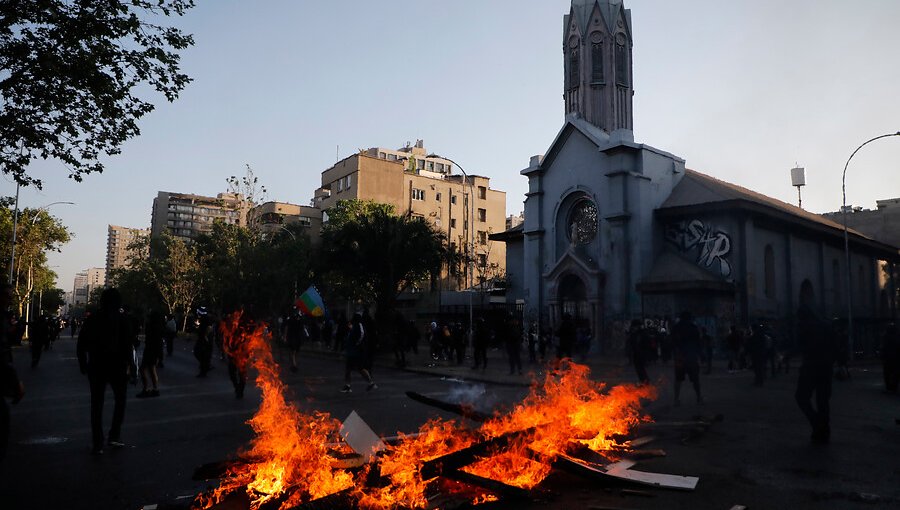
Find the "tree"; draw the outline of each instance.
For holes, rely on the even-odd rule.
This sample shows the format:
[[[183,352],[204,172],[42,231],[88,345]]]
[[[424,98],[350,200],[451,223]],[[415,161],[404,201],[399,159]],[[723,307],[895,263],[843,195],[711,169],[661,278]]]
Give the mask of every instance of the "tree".
[[[328,210],[329,220],[322,230],[323,258],[331,269],[328,280],[338,282],[349,297],[376,303],[380,318],[390,317],[398,296],[411,285],[439,274],[445,260],[447,248],[444,235],[423,218],[406,215],[394,215],[391,205],[355,200],[338,202],[335,208]]]
[[[154,109],[154,105],[139,95],[154,90],[172,102],[191,79],[179,70],[180,52],[194,43],[192,37],[174,28],[155,23],[162,16],[182,15],[193,6],[193,0],[111,0],[94,2],[67,0],[0,1],[0,159],[3,173],[12,175],[19,184],[41,186],[41,180],[27,173],[27,167],[35,159],[57,159],[67,166],[71,178],[80,181],[84,174],[103,171],[102,156],[119,154],[123,142],[141,133],[136,122]]]
[[[13,269],[13,290],[18,312],[21,315],[26,306],[30,305],[30,298],[33,293],[48,290],[55,286],[56,275],[47,265],[47,251],[60,251],[61,246],[71,239],[71,234],[58,218],[53,217],[43,209],[26,208],[20,211],[16,232],[16,254]],[[0,212],[0,243],[3,260],[1,266],[5,269],[3,277],[9,274],[9,262],[12,248],[11,244],[13,221],[13,211],[8,207],[1,207]]]
[[[144,252],[143,244],[149,243],[153,245],[149,251],[153,256],[131,258],[130,270],[143,272],[159,293],[160,298],[170,314],[181,314],[185,322],[189,312],[202,292],[203,282],[202,260],[196,246],[165,232],[162,236],[154,238],[144,238],[136,240],[130,247],[134,247],[131,253]]]

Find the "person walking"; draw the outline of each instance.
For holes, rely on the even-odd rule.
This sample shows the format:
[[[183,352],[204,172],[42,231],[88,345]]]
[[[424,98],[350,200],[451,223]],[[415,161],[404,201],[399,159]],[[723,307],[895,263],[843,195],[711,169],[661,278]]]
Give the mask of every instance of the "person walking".
[[[702,347],[699,328],[693,323],[693,318],[690,312],[685,311],[681,314],[679,322],[672,329],[672,346],[675,370],[675,383],[674,388],[675,406],[680,405],[680,390],[681,384],[687,377],[693,385],[698,403],[703,403],[701,392],[699,376],[701,351]]]
[[[836,332],[819,319],[808,305],[801,305],[797,314],[797,343],[801,356],[801,363],[795,395],[796,402],[807,419],[812,429],[811,440],[817,444],[827,444],[830,440],[830,403],[833,368],[837,357],[838,343]],[[810,402],[815,396],[815,406]]]
[[[172,356],[174,351],[174,342],[177,336],[177,325],[175,320],[174,315],[168,315],[165,326],[165,335],[166,351],[168,356]]]
[[[10,411],[5,400],[10,397],[12,404],[17,404],[24,396],[24,386],[20,380],[13,364],[10,342],[14,334],[13,314],[9,311],[12,301],[12,286],[7,283],[0,283],[0,463],[5,458],[8,447],[8,442],[10,427]]]
[[[29,340],[32,359],[31,367],[36,368],[40,361],[42,353],[48,346],[50,339],[50,328],[46,317],[42,315],[35,320],[29,323],[30,328],[29,333]]]
[[[512,375],[516,374],[522,375],[521,347],[522,341],[522,330],[520,322],[512,314],[508,314],[503,334],[505,347],[507,352],[510,370],[508,374]]]
[[[286,342],[290,350],[291,356],[291,365],[290,369],[293,373],[298,371],[298,357],[301,346],[308,337],[307,329],[303,319],[298,310],[295,309],[287,320],[285,327],[285,332]]]
[[[640,384],[645,384],[649,383],[649,378],[646,370],[648,343],[648,335],[640,319],[634,319],[631,323],[631,327],[629,331],[628,341],[629,353],[637,375]]]
[[[557,333],[559,340],[557,348],[557,359],[567,358],[571,358],[573,353],[573,348],[576,341],[576,327],[573,319],[571,315],[566,312],[563,316]]]
[[[104,445],[103,423],[102,416],[105,392],[107,386],[111,387],[114,397],[114,407],[112,421],[108,436],[108,445],[115,447],[123,447],[121,430],[124,419],[128,370],[133,350],[137,341],[131,322],[121,311],[121,297],[117,289],[110,287],[101,292],[100,309],[85,320],[77,341],[76,351],[81,373],[88,375],[91,397],[91,424],[94,454],[102,454]]]
[[[196,322],[197,332],[193,353],[199,364],[199,371],[196,377],[206,377],[208,372],[212,367],[211,363],[214,339],[211,324],[211,318],[209,317],[205,307],[199,307],[196,312],[198,317]]]
[[[157,365],[162,362],[163,354],[163,338],[166,328],[165,318],[159,311],[153,310],[149,315],[145,328],[145,336],[144,347],[140,367],[140,373],[142,385],[142,391],[137,394],[136,398],[159,397]]]
[[[362,322],[362,313],[356,313],[353,317],[349,334],[345,343],[346,351],[345,380],[345,385],[340,392],[347,393],[352,392],[351,381],[351,373],[355,370],[359,372],[368,382],[367,391],[376,390],[378,387],[366,366],[368,356],[366,352],[367,345],[366,338],[366,329]]]
[[[728,366],[728,372],[733,373],[740,368],[740,362],[739,362],[743,340],[743,335],[739,329],[733,324],[726,339],[729,357]]]
[[[770,343],[766,334],[764,325],[760,323],[755,325],[751,329],[751,334],[747,343],[747,349],[749,353],[754,374],[754,385],[759,387],[763,386],[765,375],[766,365],[769,350],[768,346]]]
[[[487,366],[487,349],[490,338],[490,332],[487,323],[483,317],[479,317],[475,323],[475,327],[473,343],[473,354],[474,362],[473,369],[480,369],[485,370]]]

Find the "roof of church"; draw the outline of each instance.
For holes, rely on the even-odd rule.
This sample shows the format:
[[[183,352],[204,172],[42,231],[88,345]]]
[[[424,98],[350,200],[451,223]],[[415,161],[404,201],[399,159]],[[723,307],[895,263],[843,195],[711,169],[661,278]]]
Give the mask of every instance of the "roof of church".
[[[739,200],[745,201],[765,206],[834,229],[843,230],[843,225],[817,214],[805,210],[801,208],[754,191],[710,176],[687,168],[684,177],[675,187],[665,202],[661,205],[660,209],[692,206]],[[870,240],[870,238],[852,229],[848,229],[851,233]]]
[[[572,0],[572,11],[574,14],[581,34],[585,34],[590,21],[590,17],[593,11],[595,5],[599,4],[600,9],[605,22],[610,33],[614,33],[617,10],[622,8],[623,4],[623,0]]]

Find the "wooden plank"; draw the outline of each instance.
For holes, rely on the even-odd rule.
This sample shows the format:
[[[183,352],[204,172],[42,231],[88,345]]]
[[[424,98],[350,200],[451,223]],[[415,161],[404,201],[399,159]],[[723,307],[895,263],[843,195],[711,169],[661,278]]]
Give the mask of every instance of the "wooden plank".
[[[505,500],[512,499],[528,499],[530,495],[528,490],[506,484],[495,480],[482,477],[458,470],[444,471],[442,476],[487,490],[497,496]]]
[[[490,415],[478,411],[468,405],[447,403],[415,392],[407,391],[406,395],[410,398],[416,401],[430,406],[457,414],[471,420],[479,422],[485,422],[492,418]]]
[[[645,445],[657,439],[657,437],[651,435],[649,436],[642,436],[629,441],[625,445],[626,447],[633,448],[637,448],[641,446]]]
[[[607,474],[613,477],[638,483],[651,486],[670,489],[691,491],[695,489],[699,479],[698,477],[674,475],[639,471],[627,469],[612,469],[607,471]]]
[[[424,462],[420,470],[421,477],[425,480],[439,476],[447,471],[459,469],[475,462],[481,457],[494,454],[508,446],[510,441],[520,436],[534,433],[534,427],[520,431],[511,432],[470,446],[443,456]]]

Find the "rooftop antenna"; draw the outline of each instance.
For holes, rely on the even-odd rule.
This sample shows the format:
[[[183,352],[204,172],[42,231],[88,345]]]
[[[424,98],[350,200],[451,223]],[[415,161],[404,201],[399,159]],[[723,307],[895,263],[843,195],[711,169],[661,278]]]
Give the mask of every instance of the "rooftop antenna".
[[[339,145],[340,144],[336,145],[336,164],[339,160]]]
[[[805,170],[803,167],[799,167],[799,164],[795,164],[795,167],[791,169],[791,174],[792,186],[796,187],[798,192],[798,207],[802,208],[802,200],[801,187],[805,186],[806,183],[805,178]]]

